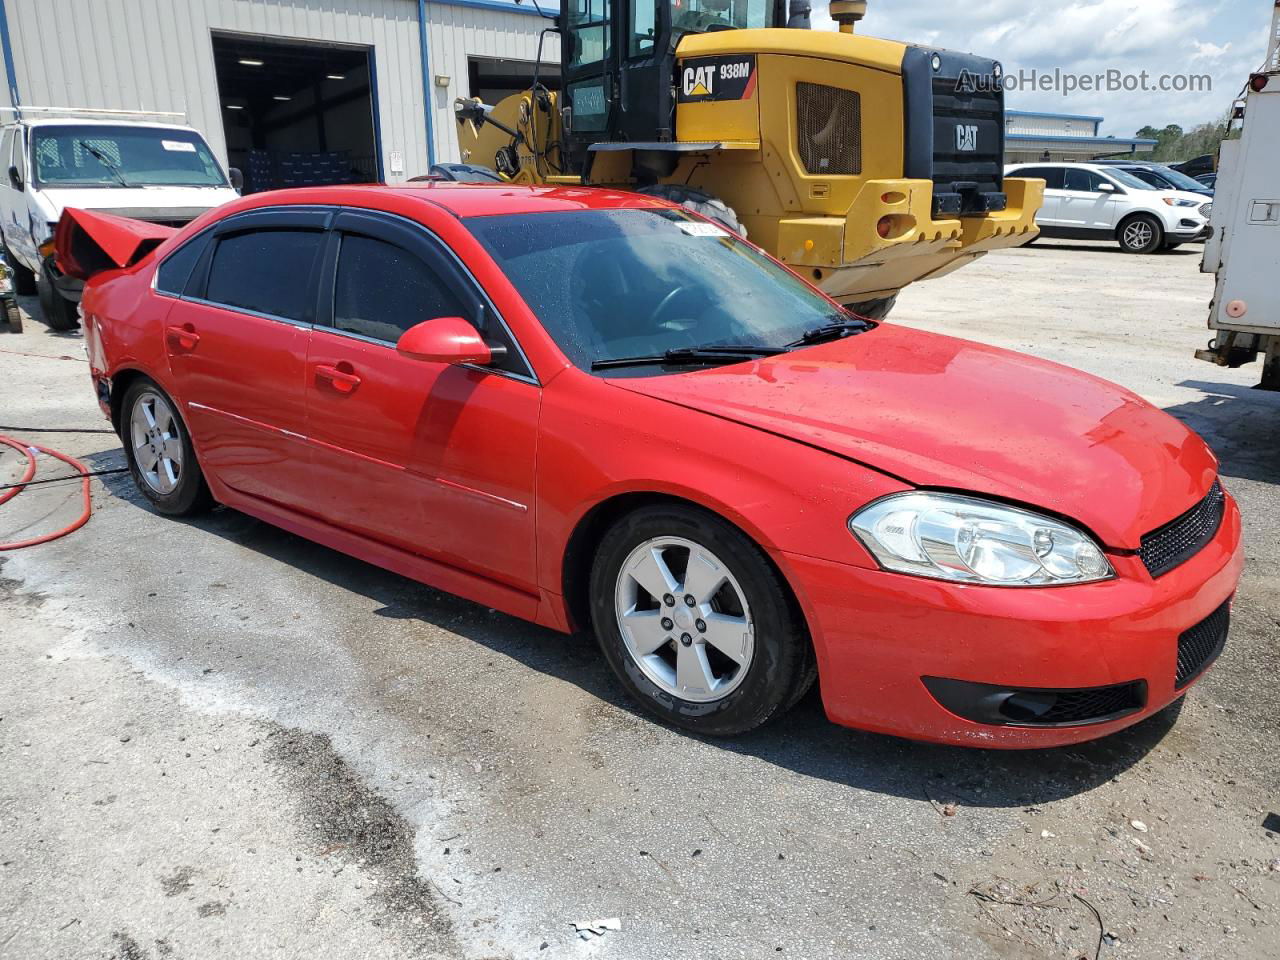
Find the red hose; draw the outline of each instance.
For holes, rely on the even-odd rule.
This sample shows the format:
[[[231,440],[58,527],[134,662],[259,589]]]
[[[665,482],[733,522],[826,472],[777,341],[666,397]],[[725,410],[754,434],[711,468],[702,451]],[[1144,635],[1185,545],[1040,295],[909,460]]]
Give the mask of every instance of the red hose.
[[[91,504],[89,470],[84,464],[74,458],[55,450],[36,444],[27,444],[7,436],[0,435],[0,443],[21,451],[27,458],[28,462],[23,476],[16,486],[0,493],[0,504],[7,502],[23,490],[26,483],[32,480],[36,471],[36,460],[31,451],[35,450],[62,461],[77,470],[81,475],[83,510],[78,519],[54,532],[22,541],[0,543],[0,552],[24,548],[55,540],[77,530],[88,522],[92,508]]]

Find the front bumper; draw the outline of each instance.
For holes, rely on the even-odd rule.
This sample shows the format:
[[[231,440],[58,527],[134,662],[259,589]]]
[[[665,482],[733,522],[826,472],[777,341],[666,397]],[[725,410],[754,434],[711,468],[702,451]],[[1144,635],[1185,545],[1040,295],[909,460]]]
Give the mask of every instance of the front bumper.
[[[819,660],[821,692],[829,719],[846,726],[935,742],[1001,748],[1049,747],[1090,740],[1121,730],[1163,709],[1187,690],[1176,684],[1178,637],[1210,616],[1233,597],[1243,568],[1240,513],[1233,499],[1228,496],[1223,523],[1216,537],[1191,559],[1155,581],[1135,555],[1111,555],[1118,578],[1103,583],[1053,588],[1004,588],[957,585],[788,554],[781,557],[808,618]],[[1145,683],[1143,706],[1110,720],[1082,725],[1025,726],[976,723],[951,712],[929,693],[925,677],[1020,689],[1081,689]]]

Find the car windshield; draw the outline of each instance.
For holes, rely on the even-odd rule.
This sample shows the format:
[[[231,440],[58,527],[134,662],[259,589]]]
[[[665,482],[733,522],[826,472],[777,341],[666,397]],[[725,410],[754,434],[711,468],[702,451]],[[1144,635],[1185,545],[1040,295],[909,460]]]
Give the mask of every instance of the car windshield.
[[[612,209],[467,218],[467,227],[480,240],[569,359],[579,368],[590,369],[593,363],[636,357],[661,356],[669,351],[721,347],[784,349],[818,328],[854,318],[782,266],[726,230],[682,211],[666,209]],[[641,374],[663,373],[660,367],[630,371]]]
[[[1161,167],[1153,171],[1162,178],[1170,182],[1178,189],[1199,192],[1205,190],[1205,185],[1179,171],[1166,167]]]
[[[162,186],[224,187],[227,180],[203,138],[194,131],[153,127],[100,125],[59,125],[34,128],[32,135],[32,158],[36,183],[43,186],[108,187]]]
[[[1147,190],[1155,190],[1159,188],[1140,179],[1127,171],[1117,168],[1106,168],[1105,173],[1124,186],[1134,189]]]

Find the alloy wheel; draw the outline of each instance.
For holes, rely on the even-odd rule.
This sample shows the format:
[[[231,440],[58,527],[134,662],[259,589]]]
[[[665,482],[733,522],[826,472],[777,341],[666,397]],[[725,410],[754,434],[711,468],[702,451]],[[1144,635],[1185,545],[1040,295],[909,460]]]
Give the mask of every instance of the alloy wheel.
[[[1150,225],[1143,221],[1138,221],[1131,224],[1125,229],[1124,236],[1126,245],[1133,249],[1138,250],[1146,248],[1154,238],[1154,233]]]
[[[628,654],[647,678],[667,694],[686,701],[709,703],[728,697],[745,679],[754,654],[755,640],[751,612],[742,588],[726,564],[707,548],[681,537],[659,537],[640,544],[626,558],[616,579],[615,606],[617,621]]]
[[[166,496],[175,490],[182,476],[183,460],[183,444],[175,414],[168,400],[154,391],[148,390],[139,395],[133,406],[130,421],[130,432],[134,458],[143,481],[156,493]]]

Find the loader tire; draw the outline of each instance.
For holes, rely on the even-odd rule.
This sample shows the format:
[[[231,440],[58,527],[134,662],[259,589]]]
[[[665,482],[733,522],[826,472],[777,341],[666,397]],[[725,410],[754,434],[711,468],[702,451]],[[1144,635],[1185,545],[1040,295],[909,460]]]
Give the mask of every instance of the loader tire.
[[[860,317],[877,322],[885,319],[894,307],[897,299],[897,295],[846,305],[848,310]]]
[[[718,223],[740,236],[747,237],[746,228],[742,225],[735,211],[721,200],[702,190],[678,184],[655,184],[637,189],[638,193],[659,198],[680,206]]]

